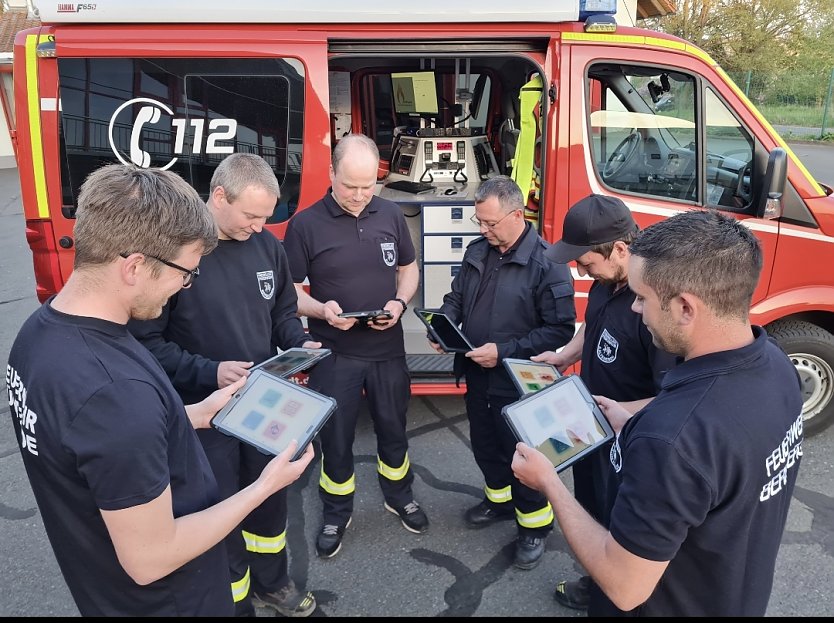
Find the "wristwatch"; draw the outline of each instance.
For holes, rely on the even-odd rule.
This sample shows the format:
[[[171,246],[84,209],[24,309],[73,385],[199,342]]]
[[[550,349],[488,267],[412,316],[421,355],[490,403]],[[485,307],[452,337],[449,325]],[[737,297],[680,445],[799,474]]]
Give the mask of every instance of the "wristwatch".
[[[402,305],[403,309],[403,314],[408,308],[407,304],[403,299],[399,298],[395,298],[394,300],[398,302]]]

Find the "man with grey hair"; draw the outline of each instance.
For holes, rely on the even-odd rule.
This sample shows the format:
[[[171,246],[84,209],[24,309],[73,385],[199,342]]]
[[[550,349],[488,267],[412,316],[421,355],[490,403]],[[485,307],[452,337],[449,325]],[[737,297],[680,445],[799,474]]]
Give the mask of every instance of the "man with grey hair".
[[[300,346],[319,348],[320,344],[309,339],[297,314],[297,301],[281,241],[264,228],[280,196],[280,188],[273,169],[260,155],[236,152],[223,159],[212,176],[208,206],[218,227],[219,246],[203,260],[201,282],[173,296],[157,320],[131,324],[131,330],[157,358],[185,401],[197,400],[248,375],[251,366],[276,354],[276,350]],[[269,607],[284,616],[307,617],[316,609],[313,593],[298,590],[288,574],[287,529],[287,491],[281,491],[264,501],[226,540],[231,572],[231,589],[238,616],[255,616],[253,604]],[[210,428],[198,432],[224,497],[247,487],[270,458],[249,444]]]
[[[156,318],[170,296],[194,284],[201,258],[218,244],[215,223],[198,194],[174,172],[109,165],[92,172],[80,187],[74,237],[76,251],[74,269],[63,289],[32,314],[21,329],[11,349],[6,377],[14,430],[44,525],[67,585],[82,616],[231,616],[235,610],[228,589],[228,561],[221,540],[266,498],[298,479],[314,455],[310,447],[299,461],[290,463],[296,444],[268,463],[248,488],[223,499],[194,429],[208,427],[211,418],[243,384],[242,380],[215,391],[199,403],[185,406],[158,363],[127,331],[127,320]]]
[[[571,275],[566,265],[553,262],[545,257],[547,245],[524,216],[524,199],[518,185],[509,177],[499,176],[483,181],[476,191],[474,221],[483,235],[467,246],[460,271],[455,277],[441,307],[477,347],[468,353],[455,355],[455,375],[466,379],[465,402],[474,457],[485,478],[484,499],[465,513],[465,521],[470,528],[482,528],[498,521],[515,519],[517,526],[514,566],[521,569],[531,569],[538,565],[545,550],[545,541],[553,526],[553,509],[542,494],[521,484],[513,475],[511,465],[516,439],[502,415],[502,408],[519,399],[518,393],[501,362],[505,358],[525,358],[565,345],[574,334],[576,316]]]
[[[298,296],[300,313],[308,317],[311,334],[332,350],[332,355],[318,364],[309,375],[309,386],[336,399],[338,406],[320,433],[322,459],[319,492],[323,505],[323,524],[316,541],[317,556],[327,559],[337,554],[352,516],[355,490],[353,446],[360,405],[366,400],[377,437],[377,472],[386,510],[398,516],[405,529],[418,534],[427,531],[430,522],[411,491],[414,478],[409,459],[406,418],[410,394],[410,377],[406,361],[401,317],[417,288],[419,277],[415,250],[400,206],[375,195],[379,158],[377,146],[368,136],[352,133],[340,139],[333,151],[330,172],[331,186],[321,200],[292,216],[284,239]],[[380,316],[370,322],[359,322],[354,318],[340,317],[340,313],[379,309],[388,310],[387,318]],[[309,294],[302,286],[309,280]]]
[[[512,465],[522,482],[548,495],[568,544],[601,590],[590,593],[589,616],[610,616],[626,611],[639,616],[764,617],[773,583],[776,559],[802,454],[802,400],[799,377],[787,356],[761,327],[750,324],[749,311],[762,266],[762,251],[754,234],[737,220],[715,211],[689,211],[666,219],[644,229],[631,244],[627,283],[636,296],[632,309],[641,315],[657,347],[684,359],[663,376],[660,394],[634,415],[609,397],[595,397],[618,435],[609,456],[619,484],[607,528],[596,522],[574,498],[543,454],[519,442]]]

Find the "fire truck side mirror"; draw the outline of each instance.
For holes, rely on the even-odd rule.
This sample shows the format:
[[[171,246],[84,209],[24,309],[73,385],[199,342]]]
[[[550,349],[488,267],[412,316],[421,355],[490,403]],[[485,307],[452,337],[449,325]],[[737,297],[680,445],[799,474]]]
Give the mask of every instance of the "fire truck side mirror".
[[[757,218],[774,219],[781,217],[782,213],[782,204],[781,199],[783,195],[786,182],[787,164],[787,152],[781,148],[774,148],[769,155],[766,170],[759,194],[756,199],[756,214]]]

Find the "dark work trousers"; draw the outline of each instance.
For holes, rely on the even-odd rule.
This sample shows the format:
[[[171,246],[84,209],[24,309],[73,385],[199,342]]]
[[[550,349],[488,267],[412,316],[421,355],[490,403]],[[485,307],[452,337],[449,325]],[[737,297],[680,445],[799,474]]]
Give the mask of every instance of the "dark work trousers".
[[[602,446],[596,451],[575,463],[572,467],[575,497],[596,521],[608,529],[617,488],[616,476],[610,461],[610,452],[613,441]],[[595,583],[591,583],[588,617],[604,617],[623,616],[627,614],[615,606]]]
[[[404,356],[384,361],[365,361],[334,353],[318,363],[309,373],[309,388],[336,399],[337,407],[319,434],[322,456],[322,466],[319,491],[323,506],[323,523],[345,527],[353,511],[355,484],[353,446],[357,421],[364,392],[377,440],[378,478],[385,501],[394,508],[401,508],[413,501],[412,485],[414,477],[408,462],[408,441],[406,431],[406,418],[410,394],[410,378]]]
[[[465,405],[470,426],[470,437],[474,458],[483,475],[487,488],[498,490],[511,487],[512,501],[498,505],[488,500],[489,505],[499,511],[515,509],[526,515],[537,513],[549,506],[547,498],[539,492],[524,485],[514,477],[511,466],[517,440],[502,414],[502,407],[518,400],[518,396],[512,397],[489,395],[486,370],[469,362],[465,367],[466,381]],[[554,528],[552,519],[547,525],[536,528],[528,528],[518,524],[519,535],[545,537]]]
[[[287,493],[285,488],[268,498],[245,518],[238,528],[232,531],[224,540],[228,554],[232,584],[231,590],[235,604],[236,616],[255,616],[254,607],[249,597],[252,591],[261,593],[278,591],[289,583],[286,545]],[[263,454],[250,445],[214,430],[199,429],[198,434],[216,478],[222,500],[230,497],[256,480],[265,466],[274,457]]]
[[[613,506],[616,489],[615,475],[610,460],[610,452],[613,442],[609,442],[578,461],[571,467],[573,476],[575,498],[588,512],[594,519],[607,528],[609,524],[611,510]]]

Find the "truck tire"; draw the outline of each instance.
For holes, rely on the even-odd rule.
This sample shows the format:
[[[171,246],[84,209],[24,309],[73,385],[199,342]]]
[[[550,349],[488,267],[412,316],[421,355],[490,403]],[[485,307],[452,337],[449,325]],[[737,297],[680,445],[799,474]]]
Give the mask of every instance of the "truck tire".
[[[799,373],[801,379],[803,400],[803,428],[805,437],[810,437],[823,431],[834,423],[834,334],[806,321],[784,319],[774,322],[766,327],[767,333],[774,338],[789,357]]]

